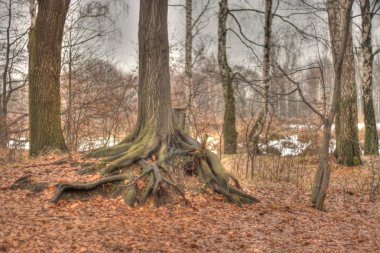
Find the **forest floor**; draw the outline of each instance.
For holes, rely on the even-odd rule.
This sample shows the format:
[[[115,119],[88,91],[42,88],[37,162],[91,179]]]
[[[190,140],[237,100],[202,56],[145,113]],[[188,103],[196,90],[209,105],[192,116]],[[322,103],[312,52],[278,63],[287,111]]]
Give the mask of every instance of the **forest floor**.
[[[226,202],[221,196],[200,194],[189,196],[191,203],[188,207],[168,205],[155,208],[149,204],[132,208],[127,207],[120,198],[105,198],[99,195],[92,195],[83,199],[77,198],[61,200],[57,205],[49,202],[55,191],[55,184],[62,182],[90,181],[100,177],[97,175],[77,175],[78,168],[69,163],[58,165],[50,164],[62,158],[55,155],[45,157],[16,164],[0,166],[0,252],[237,252],[380,252],[380,199],[374,203],[368,201],[368,185],[370,177],[363,177],[363,168],[345,168],[333,166],[332,181],[326,201],[326,212],[320,212],[312,208],[310,202],[310,185],[299,180],[287,179],[266,179],[257,177],[252,180],[243,180],[242,185],[244,190],[260,198],[261,203],[253,205],[245,205],[241,208]],[[26,174],[31,174],[31,183],[40,183],[39,187],[31,189],[9,188],[17,179]],[[315,159],[311,159],[307,178],[311,178],[313,169],[316,165]],[[300,170],[307,168],[304,163]]]

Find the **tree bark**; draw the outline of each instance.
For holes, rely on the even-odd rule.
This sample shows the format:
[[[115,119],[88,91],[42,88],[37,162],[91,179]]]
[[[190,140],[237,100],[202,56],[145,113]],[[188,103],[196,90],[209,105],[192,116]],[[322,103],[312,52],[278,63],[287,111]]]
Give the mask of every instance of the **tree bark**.
[[[140,10],[139,31],[138,35],[139,41],[139,79],[138,102],[138,131],[154,131],[160,140],[165,140],[170,134],[174,133],[172,113],[170,83],[169,64],[169,51],[167,21],[167,0],[159,0],[155,1],[145,0],[140,0]]]
[[[223,127],[224,143],[224,153],[229,154],[235,154],[237,151],[237,135],[236,126],[235,103],[234,92],[232,82],[233,82],[233,78],[227,59],[226,44],[227,34],[226,25],[228,13],[228,0],[219,0],[219,8],[218,39],[218,57],[219,69],[223,90],[224,102],[225,106]]]
[[[371,35],[372,21],[373,14],[370,13],[370,0],[360,0],[360,4],[362,20],[362,31],[361,29],[362,40],[361,44],[362,48],[362,70],[361,74],[362,92],[363,111],[364,115],[365,130],[364,153],[372,155],[378,155],[379,153],[378,135],[377,131],[375,114],[373,102],[372,86],[373,78],[373,66],[372,43]]]
[[[319,210],[323,210],[324,206],[324,202],[329,184],[331,170],[328,163],[329,159],[329,145],[331,137],[331,128],[332,122],[325,118],[323,126],[324,128],[322,145],[320,150],[319,159],[319,166],[314,178],[313,188],[312,193],[312,203],[314,204],[315,208]]]
[[[70,0],[63,0],[59,1],[53,0],[38,0],[38,10],[35,25],[31,27],[29,35],[29,42],[28,46],[29,54],[29,120],[30,156],[36,156],[50,149],[58,149],[63,151],[67,151],[67,147],[64,140],[61,124],[60,107],[60,80],[61,58],[61,52],[63,32],[66,15],[70,4]]]
[[[348,166],[353,166],[361,164],[359,141],[357,123],[358,125],[357,100],[357,95],[355,81],[355,68],[352,35],[352,21],[350,21],[349,31],[346,49],[344,57],[342,73],[342,82],[339,106],[337,110],[335,122],[336,142],[336,149],[335,153],[338,163]],[[342,36],[341,29],[337,27],[342,23],[342,15],[335,15],[343,8],[347,8],[348,0],[339,0],[334,2],[328,10],[329,18],[334,20],[336,26],[330,26],[331,39],[333,51],[337,52],[337,44],[341,44],[343,34]]]

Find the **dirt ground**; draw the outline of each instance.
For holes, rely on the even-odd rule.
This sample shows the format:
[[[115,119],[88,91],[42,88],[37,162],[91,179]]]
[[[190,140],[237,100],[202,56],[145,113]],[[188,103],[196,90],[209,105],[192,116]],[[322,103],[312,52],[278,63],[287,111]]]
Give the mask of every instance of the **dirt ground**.
[[[127,207],[120,198],[112,199],[96,195],[82,199],[76,198],[60,201],[57,205],[49,202],[55,191],[55,184],[61,182],[86,181],[93,180],[100,175],[77,175],[78,168],[69,164],[51,165],[51,161],[56,161],[59,157],[51,156],[22,163],[0,167],[0,252],[380,252],[380,200],[374,203],[369,202],[367,194],[360,191],[360,185],[353,186],[362,169],[334,168],[331,187],[326,202],[326,212],[319,212],[312,208],[309,201],[309,187],[300,187],[292,182],[265,180],[242,181],[244,190],[260,198],[261,203],[253,205],[246,205],[241,208],[226,202],[221,196],[202,194],[188,196],[191,202],[191,206],[185,207],[180,205],[155,208],[150,205],[132,208]],[[10,189],[14,181],[26,174],[31,174],[31,183],[41,183],[47,188],[21,189]]]

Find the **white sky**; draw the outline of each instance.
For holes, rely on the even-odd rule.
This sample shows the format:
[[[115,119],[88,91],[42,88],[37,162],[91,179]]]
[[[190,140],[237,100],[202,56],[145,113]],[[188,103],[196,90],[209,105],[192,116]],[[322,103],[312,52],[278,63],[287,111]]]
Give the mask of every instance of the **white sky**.
[[[135,0],[126,0],[129,7],[128,12],[123,15],[118,21],[122,34],[122,39],[115,44],[116,52],[115,61],[123,68],[127,70],[137,67],[138,49],[138,41],[137,37],[138,31],[139,1]],[[171,48],[171,57],[179,60],[183,60],[183,50],[179,50],[184,43],[185,35],[185,13],[183,8],[179,7],[169,7],[169,17],[168,21],[169,27],[169,41]],[[289,32],[285,27],[290,28],[277,18],[274,22],[274,32],[279,38],[278,44],[287,44],[292,36],[295,38],[295,44],[291,50],[297,53],[300,64],[305,64],[313,58],[316,54],[315,42],[310,43]],[[246,67],[253,68],[258,64],[252,60],[254,55],[230,32],[228,36],[228,46],[229,60],[231,65],[238,64]],[[256,42],[262,44],[263,22],[263,18],[261,14],[236,14],[248,36]],[[218,0],[211,0],[212,8],[208,14],[209,23],[202,33],[208,36],[214,41],[208,52],[215,55],[217,47],[217,22]],[[263,10],[263,0],[229,0],[230,8],[241,4],[252,5],[258,9]],[[314,22],[310,17],[301,16],[291,20],[301,27],[306,26]],[[319,24],[316,28],[317,32],[327,35],[328,31],[326,25]],[[374,40],[380,41],[378,33],[380,27],[377,21],[375,27],[373,34]],[[286,13],[287,11],[282,9],[290,8],[288,5],[281,5],[279,12]],[[183,3],[185,0],[169,0],[169,3]],[[258,47],[254,47],[255,52],[260,56],[262,49]],[[194,0],[193,2],[198,4],[206,0]],[[288,0],[292,4],[299,0]],[[354,21],[360,24],[360,19],[356,18]],[[228,22],[233,23],[230,17]],[[353,36],[359,40],[359,36]],[[235,26],[232,23],[231,27]]]

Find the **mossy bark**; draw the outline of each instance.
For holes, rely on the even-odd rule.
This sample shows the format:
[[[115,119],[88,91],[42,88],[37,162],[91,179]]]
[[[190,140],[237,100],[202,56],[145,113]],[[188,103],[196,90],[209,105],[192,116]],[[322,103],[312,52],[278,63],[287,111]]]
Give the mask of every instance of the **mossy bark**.
[[[47,150],[56,149],[67,151],[67,147],[65,143],[61,126],[60,105],[60,80],[61,58],[61,48],[64,25],[67,12],[70,4],[70,0],[55,1],[56,0],[38,0],[38,12],[35,26],[30,29],[29,36],[29,42],[28,46],[29,54],[29,120],[30,156],[36,156]]]

